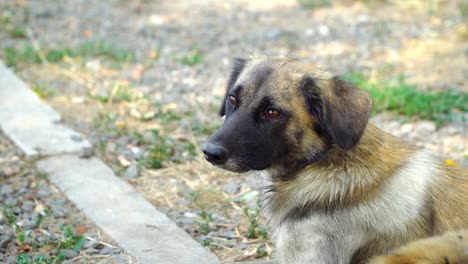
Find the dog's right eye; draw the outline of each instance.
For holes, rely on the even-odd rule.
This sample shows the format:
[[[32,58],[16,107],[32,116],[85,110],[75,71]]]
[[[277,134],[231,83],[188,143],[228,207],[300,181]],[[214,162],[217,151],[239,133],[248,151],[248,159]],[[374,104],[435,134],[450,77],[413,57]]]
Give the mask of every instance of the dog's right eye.
[[[238,103],[237,99],[235,99],[237,98],[231,95],[229,97],[229,101],[231,105],[236,106]]]

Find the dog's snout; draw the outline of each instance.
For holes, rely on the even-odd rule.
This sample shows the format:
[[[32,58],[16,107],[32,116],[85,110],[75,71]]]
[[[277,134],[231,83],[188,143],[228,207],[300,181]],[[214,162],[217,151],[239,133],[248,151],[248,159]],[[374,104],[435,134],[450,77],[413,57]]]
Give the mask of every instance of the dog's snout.
[[[204,148],[203,151],[205,158],[210,162],[217,165],[223,164],[227,159],[227,153],[226,149],[220,146],[211,143],[207,143]]]

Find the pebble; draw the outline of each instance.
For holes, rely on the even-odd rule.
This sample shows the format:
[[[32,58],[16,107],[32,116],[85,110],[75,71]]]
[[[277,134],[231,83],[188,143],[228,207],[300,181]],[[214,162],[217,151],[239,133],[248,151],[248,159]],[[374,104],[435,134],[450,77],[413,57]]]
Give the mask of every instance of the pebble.
[[[74,134],[70,136],[71,140],[76,142],[80,142],[84,140],[83,139],[80,135]]]
[[[100,250],[95,248],[90,248],[84,251],[85,252],[87,253],[85,254],[91,255],[95,255],[100,253]]]
[[[242,250],[244,250],[248,248],[248,244],[246,243],[239,243],[237,247]]]
[[[93,239],[91,240],[87,240],[83,246],[84,249],[93,248],[97,247],[100,244],[98,240],[97,239]]]
[[[199,215],[195,213],[191,212],[185,212],[182,214],[186,217],[191,218],[199,218]]]
[[[14,236],[12,235],[14,234],[6,234],[8,235],[4,235],[0,236],[0,249],[6,249],[8,245],[12,240]]]
[[[424,136],[429,136],[436,131],[436,125],[434,122],[430,121],[420,121],[422,122],[418,122],[415,126],[415,133],[417,133]]]
[[[125,176],[128,178],[132,178],[130,179],[137,178],[140,174],[140,170],[137,164],[131,164],[125,171]]]
[[[100,254],[105,255],[111,254],[113,252],[113,248],[106,246],[105,246],[100,250]]]
[[[3,195],[1,196],[10,194],[14,191],[13,190],[12,186],[8,185],[3,185],[1,186],[0,187],[0,195]]]
[[[33,201],[27,200],[25,201],[23,201],[22,208],[23,210],[28,211],[33,211],[33,210],[35,207],[35,203]]]
[[[330,31],[329,27],[326,25],[322,24],[318,26],[318,31],[320,35],[324,36],[328,36]]]
[[[93,156],[94,155],[94,151],[92,147],[83,147],[78,154],[80,158],[89,158]]]
[[[234,182],[229,182],[225,184],[224,184],[222,188],[225,193],[232,195],[238,193],[240,189],[240,185]]]
[[[67,259],[71,259],[74,258],[78,256],[78,253],[75,251],[71,249],[63,249],[59,252],[66,256]]]
[[[35,221],[30,220],[26,221],[19,221],[18,223],[18,227],[19,225],[22,229],[27,230],[31,230],[36,228],[37,226],[37,222]]]
[[[414,125],[410,123],[405,124],[401,125],[400,130],[403,134],[406,134],[412,132],[414,128]]]

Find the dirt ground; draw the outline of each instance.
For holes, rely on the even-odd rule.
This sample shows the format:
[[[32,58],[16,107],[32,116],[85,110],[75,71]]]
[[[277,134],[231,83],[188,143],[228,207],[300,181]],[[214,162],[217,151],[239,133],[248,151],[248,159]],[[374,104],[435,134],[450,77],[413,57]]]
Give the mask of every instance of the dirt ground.
[[[95,153],[113,167],[117,174],[125,178],[148,199],[195,238],[225,261],[233,261],[271,257],[273,249],[257,206],[257,193],[248,183],[247,176],[230,174],[213,168],[201,158],[200,147],[223,122],[217,115],[232,59],[256,54],[295,57],[321,66],[339,75],[355,71],[361,72],[373,80],[390,80],[402,75],[421,90],[452,90],[462,93],[468,92],[467,76],[468,36],[467,20],[468,7],[464,1],[278,1],[215,0],[192,1],[109,0],[103,1],[69,0],[53,1],[0,0],[0,58],[14,64],[15,71],[45,100],[61,113],[65,122],[87,136],[95,145]],[[435,152],[441,158],[467,165],[467,148],[466,119],[450,121],[437,128],[433,121],[408,119],[404,116],[384,113],[373,117],[372,121],[385,130]],[[57,60],[51,54],[52,50],[64,56]],[[17,49],[16,54],[7,48]]]

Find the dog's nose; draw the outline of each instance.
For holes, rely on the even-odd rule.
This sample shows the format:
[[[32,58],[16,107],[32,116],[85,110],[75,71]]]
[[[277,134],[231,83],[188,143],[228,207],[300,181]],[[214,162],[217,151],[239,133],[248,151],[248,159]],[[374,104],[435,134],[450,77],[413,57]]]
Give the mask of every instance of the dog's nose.
[[[204,148],[203,151],[206,160],[216,165],[219,165],[224,163],[227,159],[227,151],[222,147],[211,143],[207,143]]]

